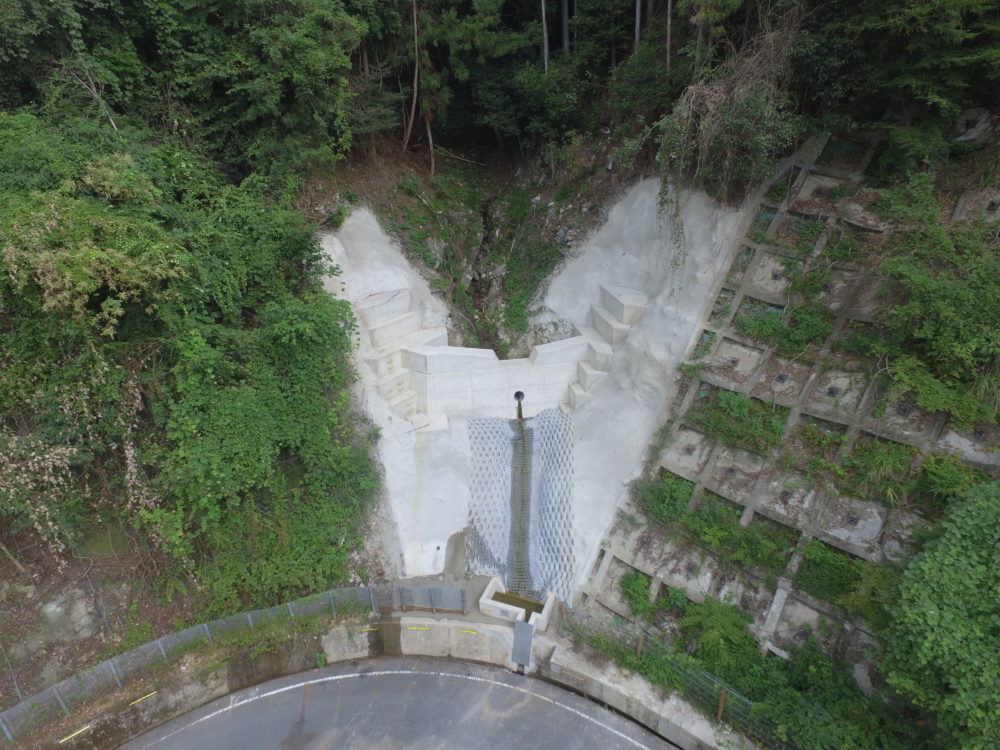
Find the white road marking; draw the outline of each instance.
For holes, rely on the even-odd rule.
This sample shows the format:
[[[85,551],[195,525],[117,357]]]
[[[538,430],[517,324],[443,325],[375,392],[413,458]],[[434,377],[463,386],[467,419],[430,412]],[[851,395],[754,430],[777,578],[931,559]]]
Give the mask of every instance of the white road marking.
[[[358,677],[387,676],[420,676],[456,678],[503,687],[535,697],[574,714],[611,733],[637,748],[648,747],[606,723],[583,712],[526,688],[483,677],[445,672],[397,669],[357,672],[314,678],[236,700],[235,696],[231,696],[229,705],[182,726],[144,746],[152,747],[196,725],[257,700],[277,695],[308,685],[338,681]]]

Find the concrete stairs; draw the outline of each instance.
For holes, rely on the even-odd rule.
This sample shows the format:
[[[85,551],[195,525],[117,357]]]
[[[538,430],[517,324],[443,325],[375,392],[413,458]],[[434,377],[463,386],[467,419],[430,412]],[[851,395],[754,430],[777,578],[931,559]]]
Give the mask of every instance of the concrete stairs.
[[[642,317],[648,304],[648,296],[637,290],[608,283],[600,283],[600,301],[592,306],[589,315],[591,325],[580,328],[577,333],[587,341],[587,356],[577,364],[577,380],[570,384],[567,411],[575,409],[587,400],[601,381],[606,377],[615,346],[624,341],[633,325]]]
[[[436,407],[430,404],[430,378],[461,378],[460,372],[471,372],[471,404],[476,409],[476,398],[487,398],[487,389],[496,389],[498,382],[508,383],[503,368],[512,368],[524,374],[524,367],[532,368],[537,390],[558,388],[558,382],[568,383],[568,403],[561,404],[564,410],[571,411],[586,401],[605,377],[617,346],[625,340],[631,328],[645,313],[647,296],[634,289],[606,283],[600,285],[600,297],[590,309],[589,326],[584,326],[571,338],[535,347],[528,359],[498,363],[492,352],[449,348],[445,326],[425,326],[421,309],[415,309],[409,289],[399,289],[375,293],[356,303],[355,310],[367,333],[369,346],[364,348],[364,362],[377,377],[377,390],[397,413],[419,426],[432,418],[423,411],[437,412],[448,398],[438,394]],[[431,356],[437,364],[433,371],[426,370]],[[518,382],[531,379],[513,375]]]
[[[373,294],[356,304],[355,309],[367,329],[371,349],[364,361],[378,377],[377,390],[396,412],[411,420],[417,416],[418,401],[416,392],[412,389],[410,371],[403,365],[403,351],[408,348],[423,346],[447,346],[447,329],[443,326],[424,327],[422,311],[411,309],[412,301],[409,289],[399,289]]]

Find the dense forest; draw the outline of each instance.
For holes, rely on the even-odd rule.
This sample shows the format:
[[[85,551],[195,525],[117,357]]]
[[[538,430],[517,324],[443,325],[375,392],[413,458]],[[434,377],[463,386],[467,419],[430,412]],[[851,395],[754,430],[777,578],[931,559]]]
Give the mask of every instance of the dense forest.
[[[587,150],[594,139],[610,139],[617,170],[662,174],[733,204],[771,177],[776,162],[812,131],[868,129],[882,140],[870,172],[885,190],[884,209],[905,226],[906,248],[883,269],[898,301],[879,332],[856,345],[885,364],[885,375],[928,410],[947,412],[956,423],[996,422],[1000,403],[1000,239],[995,225],[942,223],[942,183],[960,167],[964,183],[997,187],[1000,147],[955,141],[955,120],[968,108],[1000,108],[1000,5],[980,0],[205,0],[0,0],[0,520],[0,544],[27,533],[43,538],[57,559],[98,518],[125,522],[169,561],[168,581],[197,580],[206,593],[206,615],[270,602],[345,579],[379,485],[369,446],[376,436],[348,399],[353,322],[349,306],[321,291],[322,263],[312,218],[295,208],[309,180],[357,159],[419,157],[429,181],[445,146],[487,166],[541,154],[553,164]],[[969,571],[996,564],[998,500],[994,484],[969,489],[963,481],[945,482],[941,494],[964,492],[901,585],[898,619],[888,653],[891,684],[905,700],[936,716],[943,744],[988,748],[1000,735],[996,706],[999,629],[996,609],[977,608]],[[955,605],[939,613],[935,590]]]

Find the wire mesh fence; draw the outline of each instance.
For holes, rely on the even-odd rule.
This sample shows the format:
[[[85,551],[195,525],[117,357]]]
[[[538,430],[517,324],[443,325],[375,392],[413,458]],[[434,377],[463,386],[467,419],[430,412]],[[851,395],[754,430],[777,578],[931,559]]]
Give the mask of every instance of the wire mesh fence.
[[[586,641],[604,651],[621,652],[625,651],[655,659],[656,667],[664,683],[674,689],[690,703],[710,717],[727,725],[764,747],[774,750],[798,750],[796,745],[780,738],[777,728],[772,722],[754,713],[754,702],[693,662],[690,658],[678,653],[672,645],[661,637],[623,620],[598,619],[578,613],[567,612],[563,622],[576,639]]]
[[[193,646],[210,643],[228,636],[253,633],[267,627],[325,614],[337,616],[370,612],[417,611],[466,614],[469,610],[465,588],[445,586],[410,586],[393,584],[334,589],[270,608],[249,611],[204,623],[167,635],[110,658],[32,696],[0,713],[0,743],[13,743],[16,738],[64,714],[69,714],[73,706],[104,690],[122,687],[129,678],[155,665],[166,662]]]

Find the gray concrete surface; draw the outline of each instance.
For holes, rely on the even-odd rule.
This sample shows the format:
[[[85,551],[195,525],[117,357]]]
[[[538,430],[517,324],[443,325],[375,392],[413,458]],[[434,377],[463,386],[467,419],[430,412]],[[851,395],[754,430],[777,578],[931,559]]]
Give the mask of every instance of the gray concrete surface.
[[[575,694],[549,684],[492,667],[451,661],[404,658],[385,658],[339,665],[274,680],[224,697],[180,717],[127,744],[122,750],[219,748],[303,750],[325,748],[498,748],[526,744],[542,748],[668,748],[673,746],[630,721]]]

